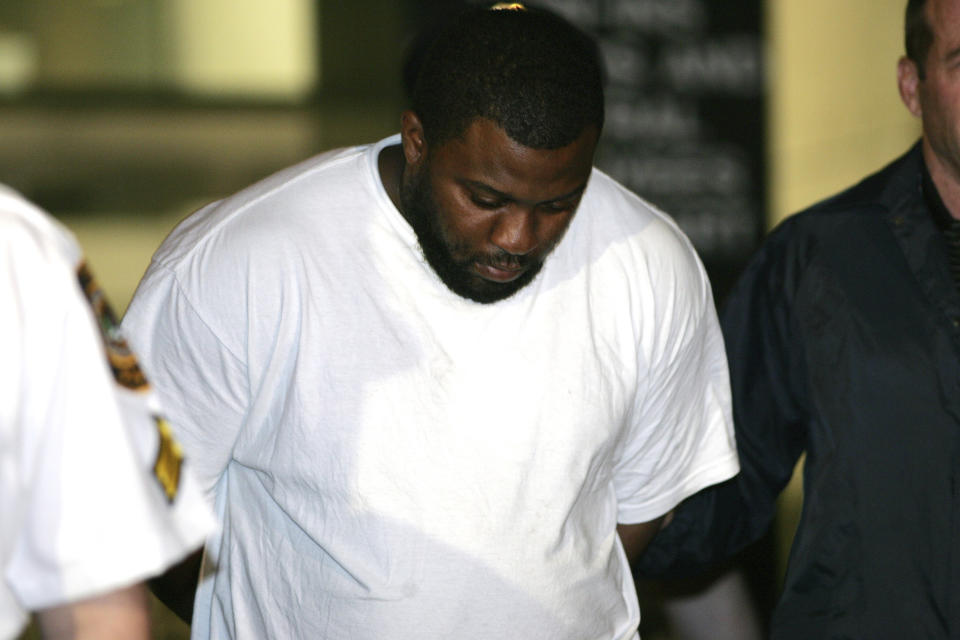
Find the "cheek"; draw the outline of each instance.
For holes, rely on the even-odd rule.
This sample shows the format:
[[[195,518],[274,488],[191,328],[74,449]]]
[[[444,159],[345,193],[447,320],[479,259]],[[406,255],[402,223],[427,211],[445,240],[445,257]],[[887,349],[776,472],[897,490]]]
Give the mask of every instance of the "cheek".
[[[947,143],[951,138],[955,138],[960,127],[958,120],[960,113],[960,106],[955,101],[947,99],[942,95],[934,97],[923,105],[923,127],[925,132],[940,145]]]
[[[471,217],[448,211],[442,222],[444,235],[451,250],[463,257],[467,257],[484,252],[487,245],[487,235],[484,225]]]
[[[541,220],[538,231],[540,239],[540,246],[544,248],[544,252],[552,250],[560,241],[563,237],[573,217],[573,213],[561,215],[550,215]]]
[[[453,248],[472,253],[483,248],[490,224],[490,216],[478,214],[467,208],[454,197],[444,197],[439,193],[436,202],[437,219],[440,231],[448,245]]]
[[[941,126],[948,126],[953,127],[957,125],[957,118],[960,113],[960,84],[953,82],[946,82],[942,80],[935,85],[931,84],[922,95],[922,107],[925,115],[933,117],[944,122]]]
[[[441,201],[437,203],[436,215],[437,231],[453,257],[463,257],[476,251],[476,231],[465,217],[447,203]]]
[[[960,127],[960,90],[954,92],[949,96],[947,97],[944,105],[942,105],[941,110],[949,120],[951,127],[955,129]]]

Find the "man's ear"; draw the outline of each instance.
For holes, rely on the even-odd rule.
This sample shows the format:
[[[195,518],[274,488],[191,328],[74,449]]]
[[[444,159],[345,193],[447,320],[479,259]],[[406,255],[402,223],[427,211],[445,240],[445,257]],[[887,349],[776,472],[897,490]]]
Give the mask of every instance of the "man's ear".
[[[911,113],[915,116],[920,118],[922,111],[918,90],[920,81],[919,76],[918,69],[914,61],[906,57],[901,57],[898,62],[897,71],[897,77],[899,92],[903,102]]]
[[[402,149],[407,166],[415,167],[421,163],[426,156],[427,152],[427,146],[422,125],[419,118],[416,113],[410,110],[405,110],[401,116],[401,139]]]

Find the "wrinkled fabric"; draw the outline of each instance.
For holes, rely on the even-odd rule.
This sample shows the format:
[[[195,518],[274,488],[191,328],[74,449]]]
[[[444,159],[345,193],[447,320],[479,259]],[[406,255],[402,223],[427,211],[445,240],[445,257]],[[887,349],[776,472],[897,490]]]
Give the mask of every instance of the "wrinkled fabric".
[[[661,533],[645,555],[640,572],[653,576],[682,576],[732,554],[765,533],[775,513],[775,501],[804,450],[804,507],[792,549],[782,594],[773,616],[771,637],[778,640],[822,638],[960,638],[960,544],[957,489],[958,431],[960,424],[960,299],[949,274],[945,243],[925,205],[921,188],[922,162],[919,144],[907,154],[849,190],[785,221],[766,241],[731,294],[721,317],[730,366],[741,474],[733,480],[698,494],[677,510],[675,521]]]

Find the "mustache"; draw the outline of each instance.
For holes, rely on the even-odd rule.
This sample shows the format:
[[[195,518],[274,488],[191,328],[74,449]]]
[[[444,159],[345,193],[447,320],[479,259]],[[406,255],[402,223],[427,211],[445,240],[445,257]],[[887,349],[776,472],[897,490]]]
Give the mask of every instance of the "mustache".
[[[509,271],[518,271],[529,267],[536,261],[532,255],[517,255],[501,250],[496,251],[479,255],[475,257],[474,261],[499,269]]]

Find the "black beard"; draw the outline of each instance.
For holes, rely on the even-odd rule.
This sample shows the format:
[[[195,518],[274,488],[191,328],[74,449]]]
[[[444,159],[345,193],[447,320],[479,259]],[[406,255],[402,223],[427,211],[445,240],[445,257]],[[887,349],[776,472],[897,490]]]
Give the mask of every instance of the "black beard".
[[[495,254],[478,254],[458,259],[458,246],[447,239],[447,235],[441,224],[437,206],[430,188],[424,178],[426,172],[424,166],[416,177],[412,177],[408,185],[401,180],[400,199],[403,215],[416,233],[421,250],[427,262],[444,284],[457,295],[484,304],[496,302],[509,297],[531,282],[540,270],[543,261],[533,262],[528,258],[514,256],[499,249]],[[500,283],[483,279],[472,270],[472,266],[478,262],[483,264],[519,266],[529,262],[529,268],[521,275],[512,281]]]

